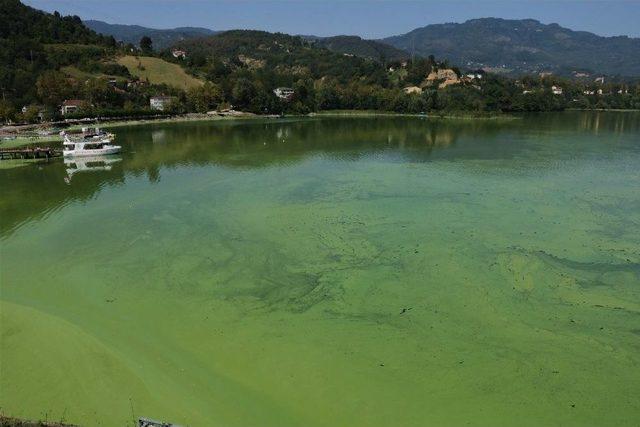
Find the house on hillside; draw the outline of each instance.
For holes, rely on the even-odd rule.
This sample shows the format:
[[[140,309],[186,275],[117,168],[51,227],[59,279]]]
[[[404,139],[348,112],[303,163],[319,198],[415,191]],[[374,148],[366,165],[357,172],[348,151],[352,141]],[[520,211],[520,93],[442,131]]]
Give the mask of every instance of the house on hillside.
[[[482,79],[485,73],[484,70],[479,69],[481,70],[478,70],[470,71],[465,74],[465,78],[469,81]]]
[[[275,95],[279,98],[287,101],[291,100],[293,96],[295,93],[294,89],[285,87],[279,87],[273,90],[273,91]]]
[[[69,100],[66,100],[62,103],[61,110],[60,109],[62,116],[66,115],[71,114],[76,112],[87,105],[87,102],[83,100],[73,99]]]
[[[150,106],[151,110],[164,111],[169,108],[170,104],[175,101],[175,97],[169,96],[155,96],[150,98]]]
[[[177,49],[172,50],[172,52],[173,58],[185,59],[187,55],[186,51]]]
[[[561,87],[553,85],[551,88],[553,94],[556,95],[561,95],[563,94],[563,90]]]
[[[423,93],[423,89],[417,86],[407,86],[409,87],[405,87],[403,90],[405,94],[418,94],[418,95]]]

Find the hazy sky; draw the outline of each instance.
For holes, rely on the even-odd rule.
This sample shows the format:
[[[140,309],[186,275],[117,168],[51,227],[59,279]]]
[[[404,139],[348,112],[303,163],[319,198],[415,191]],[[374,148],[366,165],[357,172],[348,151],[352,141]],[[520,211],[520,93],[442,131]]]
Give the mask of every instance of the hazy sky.
[[[431,23],[460,22],[477,17],[533,18],[545,23],[556,23],[572,29],[589,31],[604,35],[627,35],[640,38],[640,0],[461,0],[447,1],[441,0],[403,1],[375,0],[291,0],[287,1],[257,0],[23,0],[26,4],[48,11],[57,10],[64,14],[75,14],[84,19],[97,19],[112,23],[135,24],[157,28],[170,28],[180,26],[198,26],[219,30],[239,28],[278,31],[294,34],[310,34],[323,36],[342,34],[355,34],[370,38],[378,38],[402,33]]]

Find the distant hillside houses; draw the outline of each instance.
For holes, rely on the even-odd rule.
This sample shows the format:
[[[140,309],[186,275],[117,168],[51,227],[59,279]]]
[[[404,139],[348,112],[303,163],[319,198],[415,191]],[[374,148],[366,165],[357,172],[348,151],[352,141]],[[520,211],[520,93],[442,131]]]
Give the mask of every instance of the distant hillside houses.
[[[173,51],[172,49],[172,56],[175,58],[180,59],[184,59],[188,56],[187,55],[186,51],[178,49],[174,49]]]
[[[471,71],[466,73],[464,77],[468,80],[478,80],[482,79],[486,71],[482,70],[478,70],[476,71]]]
[[[405,87],[403,90],[405,94],[417,94],[419,95],[423,93],[423,89],[417,86],[407,86],[409,87]]]
[[[163,111],[167,110],[171,104],[171,103],[175,101],[175,97],[169,96],[155,96],[151,97],[149,102],[151,110]]]
[[[60,111],[63,116],[74,113],[81,109],[83,107],[87,105],[86,101],[78,99],[69,99],[71,100],[66,100],[62,103]]]
[[[278,87],[273,91],[276,96],[281,99],[286,100],[288,101],[292,99],[295,93],[294,89],[286,87]]]

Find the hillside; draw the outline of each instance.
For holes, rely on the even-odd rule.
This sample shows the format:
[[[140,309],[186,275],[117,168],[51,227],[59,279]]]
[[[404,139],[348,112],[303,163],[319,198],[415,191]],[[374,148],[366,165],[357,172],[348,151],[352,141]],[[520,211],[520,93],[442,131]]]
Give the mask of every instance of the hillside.
[[[156,29],[135,25],[110,24],[102,21],[92,20],[87,20],[83,23],[89,28],[100,34],[112,36],[118,41],[126,43],[130,43],[137,46],[140,40],[143,36],[147,36],[151,38],[155,49],[160,50],[168,47],[178,42],[186,39],[216,34],[216,32],[209,29],[197,27],[182,27],[171,29]]]
[[[57,13],[49,14],[27,6],[16,0],[0,0],[0,85],[3,99],[20,106],[36,98],[36,80],[43,72],[70,64],[82,57],[87,60],[100,58],[115,45],[115,39],[100,35],[85,27],[78,16],[61,16]]]
[[[422,56],[433,55],[459,65],[471,68],[481,67],[498,69],[515,74],[547,71],[551,71],[562,74],[569,74],[574,71],[583,70],[611,75],[636,76],[640,75],[640,40],[624,36],[616,37],[602,37],[589,32],[575,31],[554,24],[546,25],[532,19],[522,20],[509,20],[492,18],[470,20],[460,24],[454,23],[431,25],[416,29],[405,34],[387,38],[382,41],[396,47]]]
[[[335,77],[343,82],[356,77],[370,81],[384,79],[385,70],[374,62],[357,57],[348,56],[332,51],[300,37],[279,33],[249,30],[232,30],[212,36],[186,40],[179,42],[174,46],[186,51],[189,65],[198,67],[212,61],[217,65],[209,73],[224,74],[244,69],[249,70],[260,70],[264,73],[274,73],[278,76],[276,84],[289,84],[301,78]]]
[[[187,74],[179,65],[167,62],[159,58],[142,56],[138,57],[132,56],[125,56],[118,59],[117,62],[125,67],[129,70],[130,74],[142,80],[147,80],[152,84],[166,84],[169,86],[184,90],[194,87],[202,86],[203,82],[194,77]]]
[[[0,39],[21,38],[28,38],[35,43],[63,43],[86,44],[108,44],[108,37],[104,37],[85,27],[78,16],[62,16],[57,13],[49,14],[25,5],[18,0],[0,0]]]
[[[335,52],[352,55],[383,62],[390,61],[394,61],[407,59],[409,55],[406,51],[396,48],[388,44],[373,40],[367,40],[357,36],[344,36],[326,37],[319,37],[313,38],[317,46],[323,47]]]

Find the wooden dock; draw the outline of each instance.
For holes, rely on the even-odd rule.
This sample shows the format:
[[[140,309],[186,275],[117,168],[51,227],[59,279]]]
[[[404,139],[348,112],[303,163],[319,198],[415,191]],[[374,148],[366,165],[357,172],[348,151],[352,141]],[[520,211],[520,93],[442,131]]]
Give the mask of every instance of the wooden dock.
[[[0,160],[25,159],[48,159],[61,156],[62,152],[61,150],[48,147],[33,147],[29,148],[3,149],[0,149]]]

